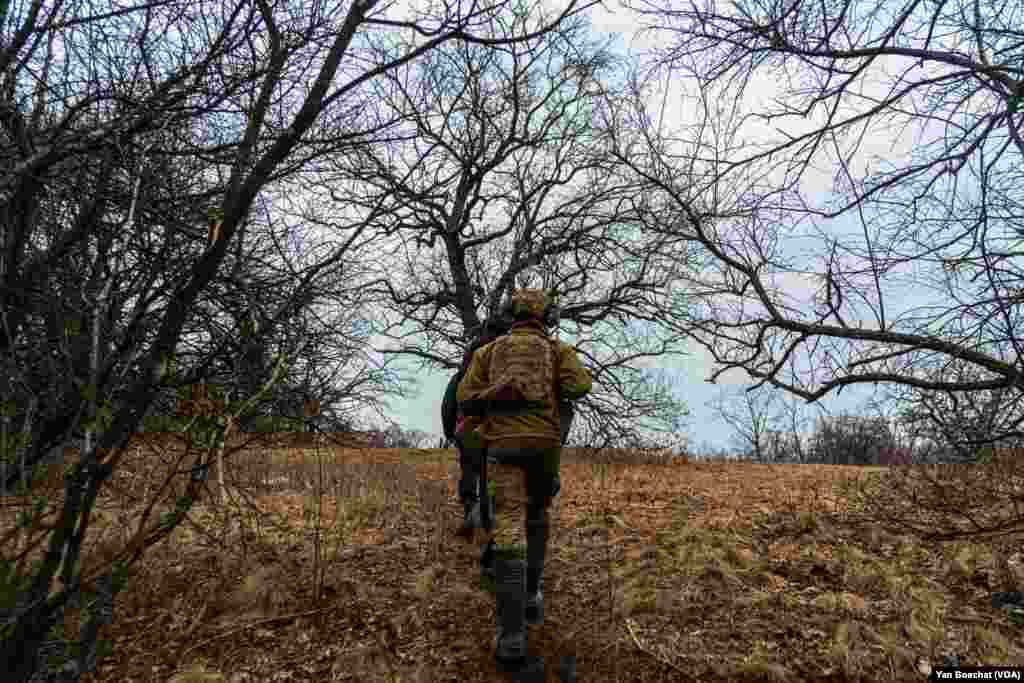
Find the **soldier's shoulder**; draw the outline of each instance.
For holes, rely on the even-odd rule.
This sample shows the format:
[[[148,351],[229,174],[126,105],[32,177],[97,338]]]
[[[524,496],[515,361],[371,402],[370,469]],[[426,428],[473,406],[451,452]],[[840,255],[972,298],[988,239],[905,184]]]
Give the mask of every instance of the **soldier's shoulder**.
[[[555,340],[558,348],[559,352],[563,354],[569,353],[573,354],[577,353],[577,349],[575,345],[563,342],[559,340]]]
[[[485,344],[480,346],[473,350],[471,357],[471,361],[474,361],[478,358],[485,354],[490,352],[490,350],[494,345],[494,341]]]

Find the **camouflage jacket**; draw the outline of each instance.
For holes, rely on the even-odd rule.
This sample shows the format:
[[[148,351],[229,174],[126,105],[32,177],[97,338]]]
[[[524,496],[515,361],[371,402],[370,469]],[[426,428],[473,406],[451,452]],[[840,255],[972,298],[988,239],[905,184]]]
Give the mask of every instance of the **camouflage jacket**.
[[[561,431],[557,400],[570,401],[581,398],[591,390],[592,380],[589,372],[580,362],[573,346],[551,340],[551,344],[557,344],[557,388],[556,401],[534,407],[524,414],[514,415],[489,415],[482,418],[474,417],[467,419],[466,433],[472,430],[484,441],[490,444],[515,447],[516,443],[525,439],[532,443],[542,443],[557,447],[561,441]],[[492,378],[488,377],[496,342],[481,348],[474,353],[471,363],[457,390],[457,398],[460,403],[465,403],[487,392],[492,386]],[[535,322],[517,323],[508,335],[538,335],[547,338],[541,325]],[[550,382],[551,378],[545,378],[543,382]]]

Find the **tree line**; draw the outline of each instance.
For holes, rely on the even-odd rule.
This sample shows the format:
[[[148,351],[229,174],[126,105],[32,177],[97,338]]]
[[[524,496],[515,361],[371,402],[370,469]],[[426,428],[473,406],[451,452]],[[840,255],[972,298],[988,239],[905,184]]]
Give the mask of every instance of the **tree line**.
[[[716,450],[719,455],[731,454],[738,458],[763,463],[811,463],[845,465],[898,466],[917,464],[968,464],[989,462],[1004,456],[1017,458],[1024,443],[1018,438],[1000,435],[995,425],[1017,407],[997,398],[984,403],[976,400],[956,402],[925,394],[911,400],[894,401],[889,397],[875,398],[859,408],[832,412],[816,409],[772,389],[745,390],[723,392],[709,404],[712,410],[729,429],[729,448]]]

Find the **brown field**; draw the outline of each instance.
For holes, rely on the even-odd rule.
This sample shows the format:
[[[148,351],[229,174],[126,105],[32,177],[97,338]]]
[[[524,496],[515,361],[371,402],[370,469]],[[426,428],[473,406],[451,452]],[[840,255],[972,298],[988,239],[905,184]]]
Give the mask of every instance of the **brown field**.
[[[995,559],[1004,556],[1024,584],[1019,534],[991,540],[926,544],[866,523],[856,497],[879,486],[887,472],[882,468],[726,463],[594,463],[570,451],[564,460],[545,577],[546,623],[530,629],[530,650],[548,662],[547,681],[556,681],[554,666],[562,655],[576,656],[578,681],[922,681],[924,667],[952,653],[973,664],[1024,664],[1024,627],[990,605],[988,596],[1006,582]],[[494,598],[480,582],[475,550],[453,535],[461,511],[454,493],[458,470],[453,451],[263,448],[235,453],[226,469],[231,501],[219,506],[215,485],[170,538],[149,550],[115,605],[115,622],[106,634],[112,647],[88,681],[204,683],[253,681],[512,681],[513,677],[497,673],[493,662]],[[86,566],[99,567],[125,543],[132,520],[172,461],[174,446],[166,444],[132,451],[96,518]],[[505,544],[522,542],[522,515],[501,511],[498,518],[499,539]],[[77,634],[77,615],[71,612],[65,627]]]

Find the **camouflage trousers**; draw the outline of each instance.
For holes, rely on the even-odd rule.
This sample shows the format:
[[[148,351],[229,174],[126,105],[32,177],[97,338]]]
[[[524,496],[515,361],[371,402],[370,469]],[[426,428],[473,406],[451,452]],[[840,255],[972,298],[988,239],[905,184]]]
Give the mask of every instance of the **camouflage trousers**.
[[[460,435],[453,439],[457,451],[460,470],[460,475],[457,485],[458,498],[464,503],[479,499],[481,483],[480,479],[481,469],[477,451],[465,445]],[[559,464],[560,460],[560,449],[549,449],[559,451],[558,453],[542,455],[544,471],[549,474],[549,497],[555,497],[560,490]],[[521,470],[522,466],[510,465],[514,471],[509,471],[491,455],[488,461],[494,465],[489,466],[488,477],[491,481],[495,481],[494,472],[500,472],[506,489],[526,486],[526,481],[518,482],[518,475],[513,472]]]
[[[492,449],[488,451],[487,474],[493,499],[493,508],[497,519],[491,520],[491,529],[481,530],[482,534],[475,539],[479,543],[491,543],[497,540],[504,545],[515,540],[518,535],[503,522],[509,517],[515,517],[520,510],[526,513],[524,529],[527,548],[527,569],[539,572],[543,567],[550,530],[549,510],[553,496],[557,493],[560,447],[545,448],[511,449]]]

